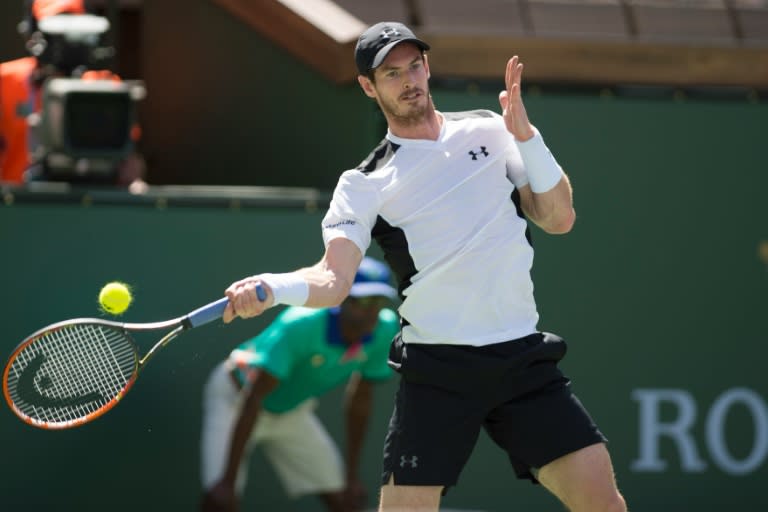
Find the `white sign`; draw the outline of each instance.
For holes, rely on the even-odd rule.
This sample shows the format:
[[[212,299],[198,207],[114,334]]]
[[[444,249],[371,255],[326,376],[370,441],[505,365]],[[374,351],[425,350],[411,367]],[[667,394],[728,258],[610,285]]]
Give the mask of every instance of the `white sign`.
[[[732,388],[719,395],[706,413],[704,445],[712,462],[721,470],[732,475],[747,475],[758,469],[768,457],[768,406],[763,398],[755,391],[747,388]],[[691,428],[696,424],[698,414],[696,401],[690,393],[683,389],[635,389],[632,393],[632,399],[638,402],[639,435],[638,456],[631,464],[631,470],[639,472],[665,472],[669,462],[660,456],[660,439],[667,438],[674,442],[677,449],[681,468],[685,472],[693,473],[706,471],[708,467],[691,432]],[[725,434],[725,426],[729,411],[735,405],[745,406],[752,418],[754,429],[754,436],[751,449],[747,456],[739,459],[730,452]],[[663,403],[665,408],[674,407],[677,412],[673,421],[662,422],[660,412]]]

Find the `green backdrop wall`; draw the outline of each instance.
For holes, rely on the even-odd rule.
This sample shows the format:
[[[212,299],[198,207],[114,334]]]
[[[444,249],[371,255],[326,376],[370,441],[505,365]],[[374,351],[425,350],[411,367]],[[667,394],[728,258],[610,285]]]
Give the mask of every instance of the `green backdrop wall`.
[[[563,367],[574,380],[574,388],[609,438],[619,482],[634,511],[763,511],[768,505],[763,489],[768,473],[768,380],[764,369],[768,295],[768,207],[764,141],[768,108],[763,103],[564,95],[527,96],[528,112],[573,180],[578,221],[571,234],[555,238],[534,230],[537,258],[534,270],[543,328],[563,335],[571,346]],[[0,347],[7,355],[23,337],[45,324],[69,317],[98,315],[95,296],[104,282],[119,278],[135,285],[137,301],[125,318],[131,321],[152,321],[180,315],[216,297],[233,280],[262,270],[281,271],[311,262],[321,255],[320,210],[257,207],[235,208],[205,206],[192,199],[184,207],[126,199],[118,204],[66,203],[19,198],[9,193],[0,209],[0,307],[4,327]],[[233,345],[262,328],[267,317],[231,325],[211,324],[177,340],[154,359],[123,404],[93,424],[70,431],[45,432],[23,425],[4,406],[0,412],[0,439],[3,443],[2,500],[14,510],[98,510],[107,502],[111,510],[194,510],[199,495],[197,477],[200,394],[206,374]],[[504,457],[483,436],[458,485],[443,501],[447,509],[556,511],[559,507],[543,490],[514,479]],[[246,502],[263,510],[321,510],[313,499],[287,502],[270,470],[257,453]],[[395,382],[378,389],[376,415],[365,455],[363,480],[374,490],[378,481],[381,442]],[[439,109],[496,108],[495,92],[435,89]],[[321,414],[337,437],[341,434],[339,392],[322,399]],[[374,123],[364,137],[374,140],[382,135]]]

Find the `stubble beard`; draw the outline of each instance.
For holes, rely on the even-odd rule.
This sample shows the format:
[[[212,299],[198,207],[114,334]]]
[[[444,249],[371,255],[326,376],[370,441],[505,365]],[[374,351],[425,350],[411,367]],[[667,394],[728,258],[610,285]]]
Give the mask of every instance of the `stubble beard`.
[[[392,123],[404,127],[408,127],[420,125],[428,116],[434,108],[431,96],[427,91],[424,94],[425,101],[416,105],[408,105],[401,107],[398,105],[397,100],[386,100],[379,97],[379,105],[386,118]]]

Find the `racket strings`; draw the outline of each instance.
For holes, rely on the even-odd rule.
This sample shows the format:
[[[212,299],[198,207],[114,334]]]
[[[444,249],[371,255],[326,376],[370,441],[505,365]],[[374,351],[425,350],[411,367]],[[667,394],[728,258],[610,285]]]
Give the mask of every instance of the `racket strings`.
[[[89,416],[108,404],[120,394],[130,381],[136,369],[136,354],[134,346],[127,334],[112,327],[95,324],[72,324],[49,331],[22,349],[17,355],[11,366],[8,381],[8,388],[12,399],[20,413],[35,421],[52,424],[69,422]]]

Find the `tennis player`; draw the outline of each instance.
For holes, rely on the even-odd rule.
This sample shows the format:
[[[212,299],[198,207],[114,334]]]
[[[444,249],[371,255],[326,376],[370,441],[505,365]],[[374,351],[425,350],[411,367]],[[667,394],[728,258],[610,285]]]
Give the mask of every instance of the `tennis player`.
[[[360,88],[379,105],[389,125],[386,137],[357,168],[342,173],[322,225],[326,253],[317,264],[291,273],[258,275],[235,282],[225,291],[230,300],[224,319],[256,316],[275,303],[324,307],[341,303],[351,288],[357,266],[374,238],[399,278],[401,330],[390,351],[390,365],[402,376],[385,442],[380,511],[438,511],[441,495],[456,483],[482,428],[507,455],[517,477],[541,484],[573,512],[625,512],[625,501],[618,490],[604,436],[575,395],[557,364],[566,353],[566,342],[558,336],[540,331],[531,275],[533,256],[527,219],[549,234],[569,233],[575,220],[570,181],[547,147],[541,134],[529,121],[520,93],[523,65],[516,55],[506,63],[505,88],[499,95],[501,115],[491,111],[437,112],[429,91],[429,46],[401,23],[383,22],[368,28],[358,40],[355,53]],[[266,302],[258,301],[253,288],[260,282],[269,290]]]
[[[355,512],[363,509],[367,494],[358,477],[359,461],[371,406],[373,384],[392,375],[386,361],[390,345],[399,328],[397,316],[388,306],[397,295],[389,283],[391,274],[387,266],[371,258],[364,258],[357,272],[347,299],[337,308],[323,309],[287,308],[262,333],[239,346],[227,359],[213,370],[204,390],[202,439],[201,443],[203,496],[202,511],[236,511],[246,483],[248,459],[253,447],[262,447],[289,496],[318,495],[330,512]],[[316,398],[344,382],[348,382],[346,393],[346,458],[343,462],[340,451],[315,414]]]

